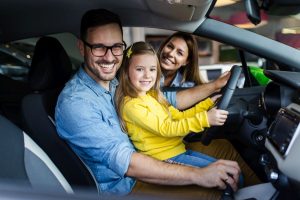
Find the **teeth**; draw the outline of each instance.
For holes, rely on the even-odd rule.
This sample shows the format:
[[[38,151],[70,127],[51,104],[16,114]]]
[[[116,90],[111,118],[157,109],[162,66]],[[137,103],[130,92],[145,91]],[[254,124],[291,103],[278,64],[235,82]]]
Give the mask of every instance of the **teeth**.
[[[104,63],[100,64],[100,67],[108,69],[113,68],[114,64],[102,64]]]
[[[165,57],[164,62],[167,64],[173,64],[173,63],[170,59],[166,58]]]
[[[141,81],[141,84],[150,84],[152,82],[150,81]]]

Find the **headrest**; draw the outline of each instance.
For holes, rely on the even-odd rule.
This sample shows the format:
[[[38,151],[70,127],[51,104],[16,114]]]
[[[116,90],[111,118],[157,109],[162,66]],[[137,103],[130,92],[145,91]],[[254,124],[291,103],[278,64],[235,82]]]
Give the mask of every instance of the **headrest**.
[[[69,79],[72,73],[72,64],[69,57],[63,47],[57,39],[50,37],[41,37],[36,44],[33,57],[29,74],[29,81],[30,87],[34,90],[38,91],[42,90],[51,89],[63,86]]]

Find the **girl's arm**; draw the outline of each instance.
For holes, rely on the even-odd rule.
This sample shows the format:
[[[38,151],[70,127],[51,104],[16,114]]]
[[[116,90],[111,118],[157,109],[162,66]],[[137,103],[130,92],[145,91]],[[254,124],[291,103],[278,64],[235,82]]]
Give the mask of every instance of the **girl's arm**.
[[[164,136],[165,137],[184,136],[191,132],[199,132],[203,131],[205,127],[209,127],[207,112],[203,112],[197,113],[192,117],[183,118],[178,120],[173,120],[170,116],[167,110],[166,110],[158,103],[150,105],[146,105],[142,100],[135,99],[124,104],[123,111],[123,118],[128,128],[130,131],[130,127],[140,127],[146,130],[151,133]]]

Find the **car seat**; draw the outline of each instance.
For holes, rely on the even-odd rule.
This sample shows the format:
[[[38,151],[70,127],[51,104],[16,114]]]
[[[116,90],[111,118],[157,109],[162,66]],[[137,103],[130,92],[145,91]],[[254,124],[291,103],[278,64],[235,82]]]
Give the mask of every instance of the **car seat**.
[[[21,102],[23,97],[30,92],[30,88],[28,83],[23,81],[15,80],[9,77],[2,74],[0,74],[0,113],[6,117],[20,127],[21,125],[21,117],[20,113],[21,107]]]
[[[10,184],[14,183],[20,186],[27,186],[34,189],[53,190],[62,192],[73,193],[73,190],[70,185],[58,169],[49,158],[45,152],[25,133],[11,122],[2,116],[0,114],[0,128],[1,126],[0,137],[0,176],[1,184],[7,183]]]
[[[65,50],[57,39],[50,37],[43,37],[36,43],[35,51],[33,56],[31,69],[29,75],[29,83],[33,92],[27,95],[23,98],[21,107],[22,113],[23,128],[34,141],[41,146],[51,159],[64,175],[69,183],[73,186],[88,187],[96,191],[97,191],[97,185],[95,180],[88,168],[71,149],[66,142],[59,137],[56,131],[55,122],[53,122],[56,103],[58,96],[65,84],[71,76],[72,72],[72,64]]]

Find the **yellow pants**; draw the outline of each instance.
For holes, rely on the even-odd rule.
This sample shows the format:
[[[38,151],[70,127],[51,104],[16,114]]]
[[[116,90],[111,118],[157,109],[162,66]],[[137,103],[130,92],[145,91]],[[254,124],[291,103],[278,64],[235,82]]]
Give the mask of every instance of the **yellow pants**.
[[[139,181],[138,180],[131,194],[132,195],[147,195],[147,197],[153,196],[170,198],[179,199],[220,199],[222,191],[215,189],[210,189],[197,186],[193,185],[187,186],[170,186],[150,184]],[[210,145],[206,146],[199,142],[189,143],[185,146],[189,149],[203,153],[209,155],[218,159],[223,159],[237,161],[243,173],[244,179],[244,186],[254,185],[260,183],[260,181],[255,174],[245,162],[228,140],[221,139],[211,141]]]

